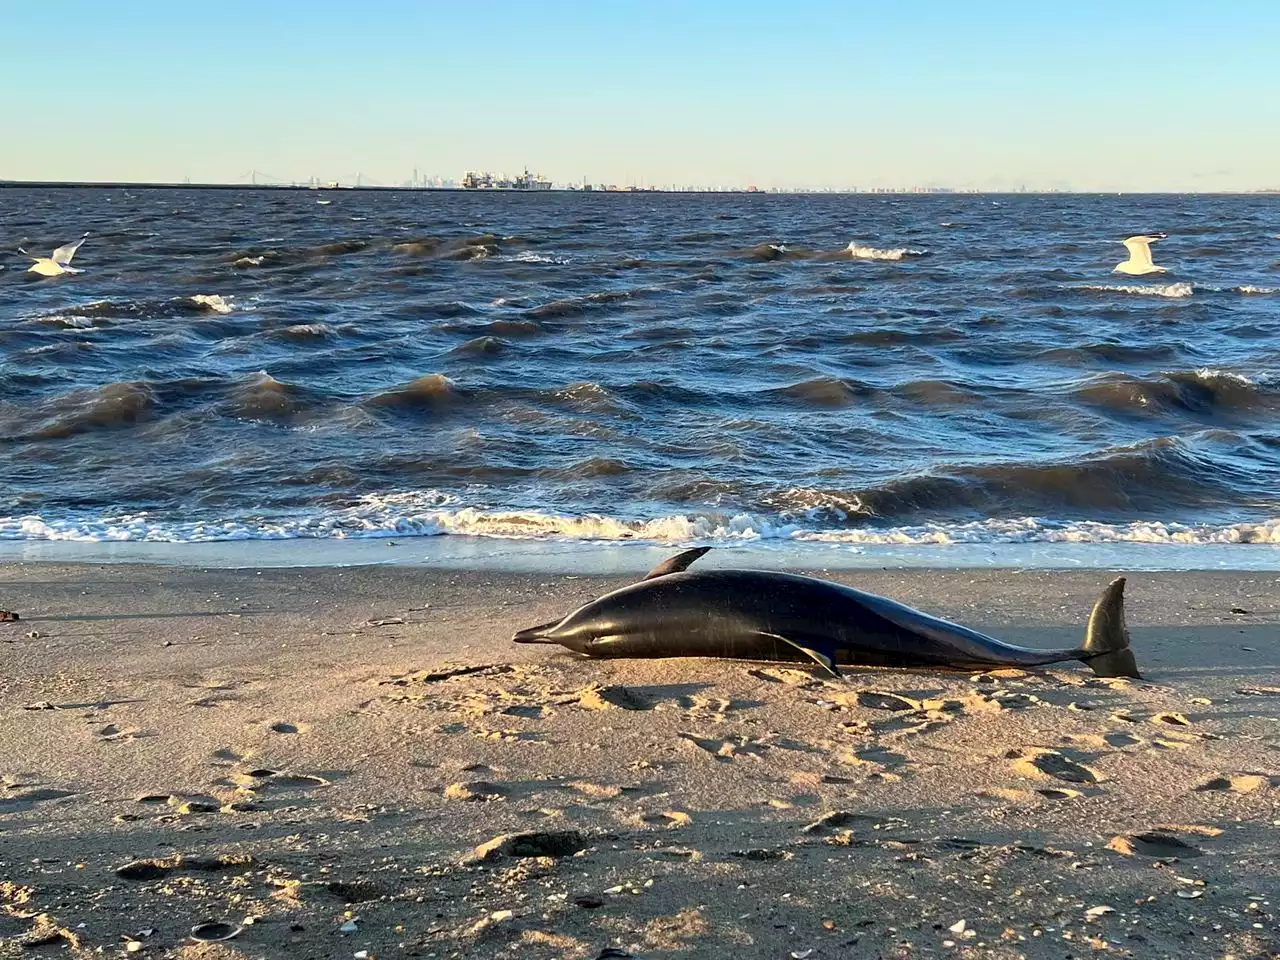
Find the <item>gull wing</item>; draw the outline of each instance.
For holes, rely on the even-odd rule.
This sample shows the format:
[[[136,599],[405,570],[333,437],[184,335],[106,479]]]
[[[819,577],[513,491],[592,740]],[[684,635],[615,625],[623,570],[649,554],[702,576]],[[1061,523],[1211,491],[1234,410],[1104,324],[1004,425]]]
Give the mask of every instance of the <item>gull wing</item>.
[[[64,267],[69,265],[76,252],[88,237],[88,232],[78,240],[73,243],[62,246],[54,250],[51,255],[50,259]]]
[[[1123,242],[1130,255],[1130,262],[1146,267],[1154,266],[1149,244],[1158,238],[1146,236],[1135,236],[1127,239]]]

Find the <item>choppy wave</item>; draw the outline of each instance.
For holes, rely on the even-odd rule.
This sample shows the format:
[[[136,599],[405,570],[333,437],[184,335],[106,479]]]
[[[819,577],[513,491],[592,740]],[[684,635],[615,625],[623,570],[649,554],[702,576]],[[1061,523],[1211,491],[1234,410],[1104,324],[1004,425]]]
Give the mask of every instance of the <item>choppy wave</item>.
[[[397,388],[377,394],[365,402],[371,406],[398,409],[428,408],[435,409],[450,405],[460,399],[460,394],[455,384],[446,376],[439,374],[428,374]]]
[[[1072,391],[1081,401],[1118,410],[1131,409],[1146,411],[1162,410],[1207,415],[1244,411],[1261,411],[1280,407],[1280,394],[1237,372],[1206,368],[1191,371],[1167,371],[1155,376],[1139,377],[1121,373],[1109,373],[1090,378],[1077,384]]]
[[[95,321],[155,319],[168,319],[212,313],[224,315],[232,313],[234,309],[233,299],[216,294],[196,294],[198,295],[161,298],[118,298],[99,300],[67,306],[53,313],[38,315],[32,318],[36,322],[44,322],[77,327],[93,326]]]
[[[913,248],[892,248],[886,249],[859,245],[855,242],[851,242],[846,249],[849,255],[856,259],[862,259],[896,261],[911,257],[921,257],[927,254],[928,250]]]
[[[222,314],[228,314],[232,312],[233,308],[222,296],[216,294],[212,295],[201,294],[192,296],[190,300],[194,303],[211,311]]]
[[[544,254],[539,254],[530,250],[524,250],[514,255],[511,260],[516,262],[561,265],[567,265],[572,262],[571,258],[560,256]]]
[[[1120,293],[1144,296],[1153,296],[1178,299],[1192,297],[1194,290],[1193,285],[1187,281],[1163,284],[1086,284],[1078,285],[1075,289],[1093,292],[1108,293]]]
[[[85,388],[72,391],[40,406],[24,424],[28,428],[20,435],[27,439],[46,440],[64,440],[80,434],[134,425],[147,419],[153,414],[156,400],[154,393],[147,384],[138,382],[111,383],[99,388]]]
[[[27,283],[15,269],[0,275],[0,348],[7,363],[0,398],[0,516],[10,516],[6,536],[160,539],[461,535],[675,541],[701,538],[886,543],[1120,540],[1270,543],[1280,508],[1280,378],[1275,371],[1280,315],[1274,243],[1280,212],[1247,197],[867,197],[597,196],[345,191],[330,210],[271,191],[8,191],[0,208],[0,234],[57,236],[70,221],[102,238],[83,274],[52,284]],[[1135,279],[1110,273],[1125,225],[1167,229],[1166,252],[1188,272]],[[437,489],[438,498],[391,493]]]
[[[315,323],[293,324],[276,331],[276,335],[285,339],[302,340],[331,337],[335,332],[332,327],[322,322]]]

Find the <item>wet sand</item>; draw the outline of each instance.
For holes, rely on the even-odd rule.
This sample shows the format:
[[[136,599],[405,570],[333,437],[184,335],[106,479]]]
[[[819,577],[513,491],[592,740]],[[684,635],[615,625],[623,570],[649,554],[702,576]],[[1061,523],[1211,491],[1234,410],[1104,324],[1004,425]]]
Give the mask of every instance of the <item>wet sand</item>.
[[[508,642],[515,629],[551,619],[624,579],[393,568],[227,571],[152,566],[9,564],[0,567],[0,606],[23,617],[0,628],[0,957],[25,956],[36,940],[63,954],[217,957],[971,957],[1262,957],[1280,954],[1274,904],[1280,763],[1280,577],[1257,573],[1136,574],[1129,581],[1128,620],[1144,681],[1100,680],[1078,665],[974,675],[855,669],[833,682],[792,666],[690,660],[593,662]],[[1074,645],[1108,572],[839,572],[835,577],[1030,646]],[[241,931],[222,945],[193,945],[190,928],[217,921]]]

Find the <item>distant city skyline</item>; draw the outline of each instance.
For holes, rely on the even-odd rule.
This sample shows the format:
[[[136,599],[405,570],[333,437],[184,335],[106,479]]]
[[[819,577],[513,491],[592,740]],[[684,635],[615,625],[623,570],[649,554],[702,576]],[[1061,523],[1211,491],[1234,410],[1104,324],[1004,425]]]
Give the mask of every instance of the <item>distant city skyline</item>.
[[[0,80],[13,95],[0,156],[0,179],[194,182],[309,181],[398,185],[431,177],[460,181],[467,170],[545,173],[553,182],[795,190],[937,188],[957,190],[1244,191],[1280,188],[1280,3],[1248,0],[1218,7],[1182,0],[1140,7],[1084,0],[1067,8],[992,0],[962,4],[920,0],[905,9],[867,2],[723,3],[492,2],[472,4],[371,0],[360,6],[226,0],[215,7],[140,0],[123,6],[68,0],[51,26],[44,10],[0,1]]]

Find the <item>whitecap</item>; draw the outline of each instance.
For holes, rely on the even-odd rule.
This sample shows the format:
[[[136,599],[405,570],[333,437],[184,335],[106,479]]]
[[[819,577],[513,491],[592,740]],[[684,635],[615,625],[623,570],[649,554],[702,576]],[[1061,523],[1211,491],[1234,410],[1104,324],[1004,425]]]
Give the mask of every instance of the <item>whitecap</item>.
[[[569,258],[539,254],[532,251],[523,251],[510,258],[510,260],[519,262],[561,265],[566,265],[572,262]]]
[[[332,328],[323,322],[314,322],[312,323],[296,324],[283,328],[283,333],[290,336],[302,338],[309,337],[329,337],[333,332]]]
[[[860,246],[855,242],[851,242],[846,249],[850,256],[856,259],[862,259],[896,261],[909,257],[923,256],[928,252],[922,249],[906,248],[898,248],[886,249]]]
[[[75,315],[54,314],[37,318],[36,322],[54,325],[72,329],[92,329],[95,325],[94,320],[90,317]]]
[[[1195,378],[1207,384],[1211,384],[1215,381],[1232,381],[1239,384],[1251,386],[1255,385],[1254,381],[1242,374],[1215,368],[1203,367],[1195,371]]]
[[[523,540],[676,543],[738,543],[764,540],[856,545],[941,546],[961,544],[1009,544],[1042,543],[1099,544],[1130,543],[1178,545],[1233,544],[1280,545],[1280,519],[1220,525],[1153,520],[1113,523],[1094,521],[1060,521],[1031,517],[890,527],[814,528],[789,516],[739,513],[658,516],[648,519],[464,506],[451,494],[432,490],[366,497],[347,508],[326,514],[174,521],[157,519],[145,513],[119,513],[46,519],[38,515],[0,517],[0,541],[45,540],[93,542],[194,542],[305,539],[354,539],[450,535]]]
[[[219,295],[208,295],[202,294],[191,296],[189,299],[196,304],[216,313],[223,314],[228,314],[233,311],[233,307],[224,298]]]
[[[1115,284],[1081,285],[1073,289],[1095,292],[1109,292],[1162,297],[1178,299],[1193,296],[1193,284],[1186,282],[1143,285],[1133,284]]]

